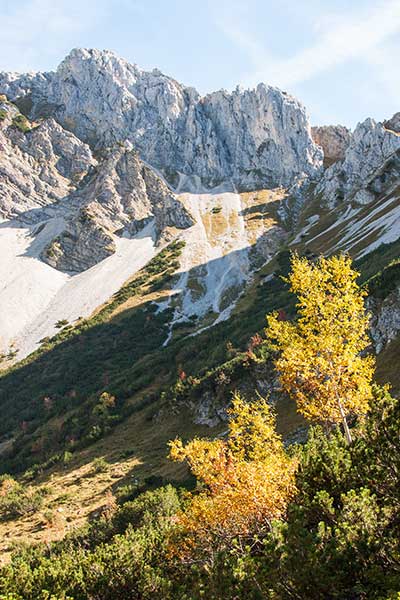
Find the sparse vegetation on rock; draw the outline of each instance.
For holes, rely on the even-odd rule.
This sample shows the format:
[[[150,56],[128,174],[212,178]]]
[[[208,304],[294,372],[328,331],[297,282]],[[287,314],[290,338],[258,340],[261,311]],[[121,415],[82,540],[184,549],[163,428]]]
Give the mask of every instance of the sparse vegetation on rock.
[[[12,118],[12,124],[22,132],[27,133],[31,128],[30,124],[28,120],[24,115],[19,114]]]

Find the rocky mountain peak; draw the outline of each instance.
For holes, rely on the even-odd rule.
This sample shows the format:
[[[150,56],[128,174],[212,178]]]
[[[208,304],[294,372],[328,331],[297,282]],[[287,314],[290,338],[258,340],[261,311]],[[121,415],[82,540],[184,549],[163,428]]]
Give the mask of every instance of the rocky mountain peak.
[[[66,306],[63,287],[73,300],[68,318],[88,314],[113,294],[119,286],[176,237],[186,244],[172,292],[160,305],[174,311],[166,344],[175,325],[204,321],[205,328],[228,318],[240,294],[262,266],[272,258],[291,235],[301,241],[318,226],[320,214],[311,214],[300,232],[296,230],[308,204],[316,211],[334,208],[339,223],[351,204],[347,236],[353,240],[356,215],[362,212],[364,203],[379,202],[394,186],[400,177],[400,138],[396,116],[382,124],[369,119],[358,125],[353,135],[342,125],[311,128],[303,104],[287,93],[262,83],[252,89],[219,90],[201,97],[195,89],[186,87],[157,69],[148,72],[110,52],[91,49],[73,49],[55,72],[22,74],[0,73],[0,218],[14,221],[3,232],[17,249],[10,257],[20,268],[19,285],[23,284],[27,271],[40,273],[46,286],[37,286],[39,314],[48,301],[46,289],[55,294],[52,314],[29,335],[28,349],[53,328],[53,317],[61,318]],[[83,284],[91,300],[82,308],[78,291]],[[388,236],[395,227],[396,216],[393,208]],[[16,333],[10,327],[8,340]]]
[[[391,119],[384,121],[384,125],[386,129],[388,129],[397,133],[400,133],[400,112],[396,112]]]
[[[314,140],[324,150],[324,166],[327,167],[331,166],[336,161],[344,159],[346,149],[349,145],[351,138],[351,132],[347,127],[340,125],[329,125],[327,126],[318,126],[312,127],[312,136]]]
[[[380,175],[379,171],[384,167],[385,163],[400,150],[400,135],[371,118],[367,119],[358,124],[352,135],[343,159],[330,167],[325,173],[317,187],[317,193],[321,193],[326,203],[331,206],[343,201],[348,202],[353,199],[356,203],[365,204],[374,199],[376,193],[380,193],[381,189],[379,181],[376,182],[377,188],[374,192],[374,187],[369,185],[372,179]]]
[[[157,70],[146,72],[108,51],[75,49],[63,61],[55,73],[16,76],[6,73],[0,74],[0,90],[16,101],[23,101],[31,117],[53,116],[59,123],[96,149],[111,145],[118,141],[130,139],[144,160],[167,174],[197,176],[206,186],[213,186],[230,179],[237,187],[249,189],[277,185],[288,185],[300,176],[314,176],[320,172],[323,155],[321,149],[313,141],[305,109],[297,100],[280,90],[262,84],[251,90],[218,91],[202,97],[192,88],[188,88]]]

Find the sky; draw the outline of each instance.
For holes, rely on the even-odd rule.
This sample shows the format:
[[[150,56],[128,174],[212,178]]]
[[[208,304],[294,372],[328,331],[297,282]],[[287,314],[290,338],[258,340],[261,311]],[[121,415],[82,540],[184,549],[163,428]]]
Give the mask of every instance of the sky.
[[[194,86],[203,94],[223,88],[230,90],[239,85],[248,88],[262,82],[278,87],[296,96],[306,107],[313,125],[340,123],[352,128],[367,117],[383,120],[400,110],[400,0],[0,0],[0,70],[13,71],[54,70],[73,47],[109,49],[145,69],[158,68],[186,85]]]

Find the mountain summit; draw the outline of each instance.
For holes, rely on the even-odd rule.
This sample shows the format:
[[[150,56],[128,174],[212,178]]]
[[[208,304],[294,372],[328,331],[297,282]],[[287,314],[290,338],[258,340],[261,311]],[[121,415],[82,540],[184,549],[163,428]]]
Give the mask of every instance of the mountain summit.
[[[165,300],[156,303],[159,311],[173,311],[164,343],[169,344],[175,330],[187,323],[196,332],[229,318],[238,300],[258,272],[287,244],[294,249],[300,243],[310,251],[328,253],[341,249],[362,257],[384,242],[394,242],[399,236],[396,186],[399,178],[400,137],[396,129],[397,116],[383,124],[367,119],[352,132],[341,126],[311,128],[304,107],[293,96],[262,83],[250,90],[219,91],[203,96],[156,70],[147,72],[108,51],[73,49],[54,72],[32,74],[0,73],[0,191],[0,215],[5,221],[0,232],[0,245],[7,262],[0,299],[5,307],[1,335],[4,353],[10,344],[18,345],[20,359],[55,331],[55,322],[88,316],[169,243],[179,238],[186,243],[172,289]],[[17,288],[24,299],[20,304],[13,301]],[[368,210],[377,216],[370,220]]]
[[[157,70],[147,72],[125,61],[110,51],[75,49],[63,61],[55,72],[19,75],[4,73],[0,75],[0,90],[12,100],[20,99],[32,119],[52,116],[64,127],[95,148],[100,148],[129,138],[145,161],[164,172],[173,182],[179,174],[197,178],[206,185],[211,187],[230,179],[239,189],[283,185],[288,186],[297,176],[314,176],[320,171],[323,156],[319,147],[314,143],[305,109],[295,98],[275,88],[260,83],[256,89],[242,91],[238,88],[231,93],[221,90],[202,97],[192,88],[186,87]],[[183,188],[190,188],[190,182],[186,178]]]

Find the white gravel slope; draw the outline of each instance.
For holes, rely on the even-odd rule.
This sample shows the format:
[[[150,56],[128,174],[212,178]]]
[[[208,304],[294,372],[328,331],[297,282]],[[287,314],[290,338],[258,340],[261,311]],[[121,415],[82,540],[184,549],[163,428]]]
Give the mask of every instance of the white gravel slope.
[[[59,319],[66,319],[71,323],[80,316],[86,317],[118,290],[126,280],[145,265],[156,253],[153,226],[149,225],[133,239],[116,238],[117,248],[116,253],[85,272],[73,276],[59,272],[38,259],[41,250],[62,224],[62,220],[53,219],[47,223],[39,234],[33,237],[33,229],[14,222],[3,221],[0,225],[0,350],[7,351],[13,341],[18,349],[18,359],[25,357],[37,348],[40,339],[53,334],[56,330],[54,326]]]

